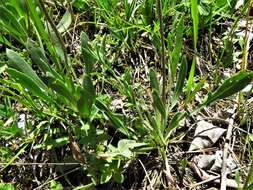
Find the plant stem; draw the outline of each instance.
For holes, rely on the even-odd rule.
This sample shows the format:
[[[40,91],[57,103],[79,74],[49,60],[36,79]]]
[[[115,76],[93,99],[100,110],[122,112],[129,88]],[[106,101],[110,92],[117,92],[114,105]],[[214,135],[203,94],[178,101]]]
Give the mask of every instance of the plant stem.
[[[164,35],[163,20],[162,9],[162,5],[161,0],[157,0],[157,12],[159,17],[160,23],[160,32],[161,44],[162,48],[161,53],[160,62],[162,66],[162,100],[165,105],[166,102],[166,97],[165,93],[166,89],[166,75],[165,58],[165,44]]]
[[[168,160],[166,152],[166,146],[164,147],[160,147],[159,150],[163,160],[163,164],[165,169],[164,170],[165,173],[167,178],[168,178],[168,180],[170,184],[173,183],[173,178],[171,174]]]
[[[251,33],[252,28],[250,25],[249,27],[250,17],[251,4],[250,3],[247,11],[246,24],[245,30],[244,43],[243,52],[243,56],[241,64],[241,70],[243,70],[247,69],[247,65],[248,51],[250,44],[249,34]]]
[[[39,3],[41,8],[45,15],[46,20],[48,21],[52,28],[52,29],[54,32],[59,41],[61,47],[63,51],[64,56],[65,66],[66,71],[69,72],[69,69],[67,68],[66,67],[68,67],[68,61],[66,48],[62,37],[58,30],[57,29],[55,25],[48,14],[47,10],[46,9],[42,0],[39,0]],[[59,68],[61,69],[62,67],[59,63]]]

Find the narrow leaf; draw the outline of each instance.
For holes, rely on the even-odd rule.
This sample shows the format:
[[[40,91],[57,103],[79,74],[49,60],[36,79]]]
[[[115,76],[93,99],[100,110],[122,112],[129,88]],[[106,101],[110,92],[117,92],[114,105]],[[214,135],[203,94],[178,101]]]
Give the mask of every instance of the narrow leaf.
[[[206,105],[208,105],[220,99],[222,99],[230,96],[238,92],[247,86],[253,79],[253,72],[247,71],[240,71],[240,72],[230,78],[225,80],[224,82],[214,93],[210,94],[209,95],[206,101],[206,102],[203,103]]]
[[[11,62],[10,66],[18,70],[26,75],[32,79],[41,89],[46,90],[47,88],[45,84],[43,82],[37,75],[33,70],[29,64],[17,53],[12,50],[8,49],[6,51],[7,56]]]
[[[159,94],[160,93],[159,84],[159,83],[156,76],[157,75],[153,69],[150,69],[150,79],[152,90],[156,90]]]
[[[199,22],[198,7],[198,0],[191,0],[191,14],[193,22],[193,26],[194,40],[194,48],[196,51],[197,46],[198,36],[198,26]]]
[[[182,42],[184,29],[184,16],[181,16],[181,18],[177,27],[176,36],[176,44],[174,49],[173,50],[172,54],[171,71],[172,78],[174,79],[174,78],[176,74],[177,65],[179,60],[182,46]]]
[[[48,61],[43,50],[40,48],[39,47],[36,43],[31,40],[29,40],[28,43],[28,45],[32,60],[34,64],[37,64],[41,71],[45,73],[50,73],[53,77],[55,74],[55,72],[53,72],[52,68],[49,66]]]
[[[161,100],[161,99],[157,91],[155,89],[152,94],[153,96],[154,106],[156,107],[163,117],[164,118],[166,118],[166,112],[165,107],[162,101]]]
[[[130,137],[130,133],[129,130],[125,126],[122,121],[120,117],[119,116],[119,115],[114,114],[108,109],[106,105],[99,100],[96,101],[96,106],[107,115],[107,116],[110,120],[114,127],[123,134],[129,137]]]
[[[196,58],[194,55],[193,61],[192,63],[190,72],[187,83],[187,100],[189,99],[191,92],[193,88],[194,82],[195,68]]]
[[[186,58],[184,55],[182,61],[180,68],[178,76],[177,83],[175,88],[174,101],[177,101],[178,98],[182,92],[184,86],[185,78],[186,80],[187,71],[187,67],[188,67]]]
[[[56,92],[57,94],[62,96],[72,104],[75,105],[75,101],[76,102],[74,97],[65,85],[65,84],[58,80],[54,80],[50,85],[49,83],[50,88]]]
[[[33,79],[23,73],[20,72],[15,69],[10,68],[7,70],[9,75],[18,81],[23,87],[28,89],[30,91],[36,96],[37,96],[44,100],[48,102],[51,102],[51,100],[45,91],[42,89],[40,87]]]
[[[90,75],[89,74],[91,73],[93,64],[94,64],[95,60],[92,49],[91,48],[89,44],[88,45],[89,39],[89,38],[87,34],[83,32],[81,34],[81,42],[82,52],[84,63],[86,67],[85,70],[86,68],[86,74]]]
[[[70,25],[71,25],[72,19],[71,14],[69,10],[69,8],[65,13],[57,26],[58,31],[61,33],[66,32]]]
[[[90,115],[91,109],[95,99],[96,95],[95,90],[92,83],[91,78],[89,76],[85,76],[83,82],[83,90],[81,92],[81,96],[79,100],[78,101],[78,109],[81,114],[86,117],[88,117]]]
[[[169,126],[166,131],[166,134],[165,141],[168,141],[171,136],[171,134],[172,130],[177,128],[179,126],[179,122],[183,120],[186,116],[187,114],[184,112],[180,112],[176,113],[170,122]]]

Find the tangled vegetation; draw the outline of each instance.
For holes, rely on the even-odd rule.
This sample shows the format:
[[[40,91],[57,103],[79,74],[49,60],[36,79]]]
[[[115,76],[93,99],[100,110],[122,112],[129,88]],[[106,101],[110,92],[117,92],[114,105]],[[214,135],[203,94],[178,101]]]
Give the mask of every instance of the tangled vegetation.
[[[253,154],[253,119],[252,115],[253,99],[252,9],[252,0],[246,0],[242,3],[232,0],[108,0],[0,0],[0,7],[0,173],[0,189],[206,189],[210,188],[253,189],[253,166],[251,162]],[[201,167],[197,160],[206,155],[216,155],[220,150],[222,154],[219,169],[214,172],[207,166]],[[206,133],[215,133],[212,138],[203,132],[197,133],[199,124],[215,127]],[[229,163],[236,166],[230,170]],[[213,162],[217,163],[217,156]]]

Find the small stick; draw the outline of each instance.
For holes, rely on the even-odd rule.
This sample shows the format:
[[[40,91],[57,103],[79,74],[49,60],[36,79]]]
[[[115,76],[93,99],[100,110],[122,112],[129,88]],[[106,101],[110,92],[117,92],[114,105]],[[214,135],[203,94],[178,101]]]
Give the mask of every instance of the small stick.
[[[198,183],[196,183],[190,186],[190,189],[192,189],[196,187],[210,182],[218,179],[222,176],[220,175],[216,175],[218,176],[210,176],[209,178],[202,181]],[[233,170],[228,173],[229,174],[231,174],[235,172],[245,168],[247,166],[244,166]]]
[[[146,175],[149,182],[151,186],[151,189],[154,190],[151,180],[146,169],[144,165],[140,159],[138,159],[138,160],[142,167],[145,173],[145,175]]]
[[[230,140],[232,133],[234,122],[236,114],[236,109],[237,107],[235,103],[233,110],[233,114],[229,120],[229,123],[226,136],[224,147],[222,159],[223,159],[222,162],[221,179],[221,183],[220,190],[226,190],[227,171],[227,162],[228,152],[230,141]]]

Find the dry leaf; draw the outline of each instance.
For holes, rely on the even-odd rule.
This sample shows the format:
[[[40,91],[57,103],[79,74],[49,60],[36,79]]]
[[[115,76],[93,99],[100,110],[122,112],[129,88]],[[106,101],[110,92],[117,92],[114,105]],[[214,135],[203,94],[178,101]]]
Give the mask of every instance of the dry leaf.
[[[211,147],[222,135],[226,130],[226,129],[221,128],[214,125],[205,121],[201,121],[197,123],[197,126],[195,131],[194,138],[190,146],[189,151],[197,150]]]
[[[72,135],[70,133],[69,138],[70,142],[70,146],[74,159],[82,164],[86,163],[85,162],[85,160],[82,154],[81,153],[80,147],[79,146],[75,140],[74,139]]]

